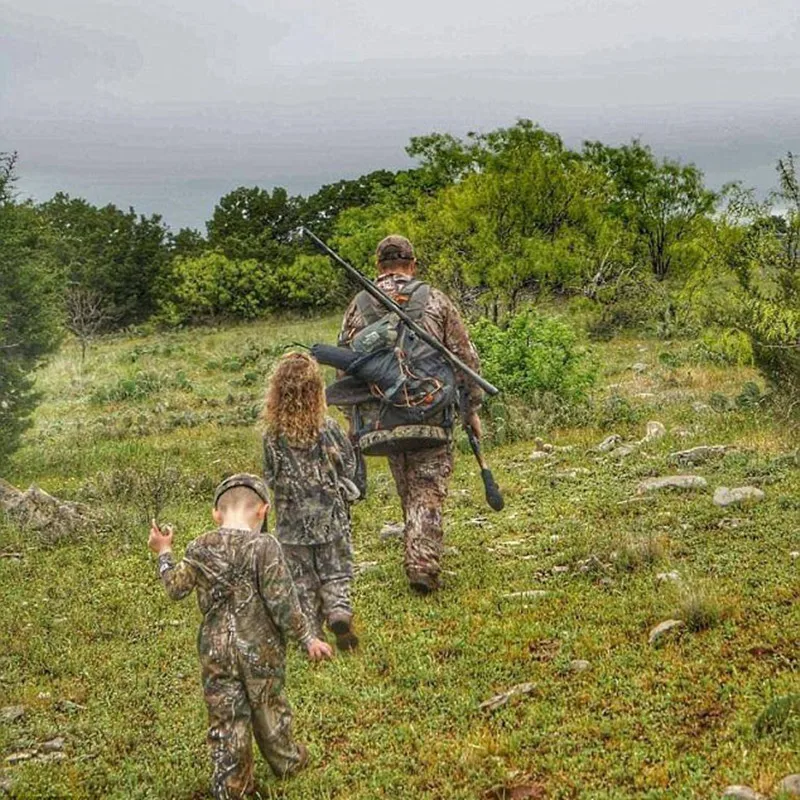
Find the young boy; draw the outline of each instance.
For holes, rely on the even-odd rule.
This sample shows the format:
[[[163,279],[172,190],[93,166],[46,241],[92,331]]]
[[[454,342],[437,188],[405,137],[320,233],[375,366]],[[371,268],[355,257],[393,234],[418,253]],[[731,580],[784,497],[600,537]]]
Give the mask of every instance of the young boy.
[[[227,478],[216,490],[212,514],[219,528],[198,537],[188,545],[183,559],[176,564],[171,553],[173,533],[168,527],[163,533],[153,520],[148,545],[158,556],[158,570],[168,595],[177,601],[197,589],[198,604],[203,615],[198,640],[204,694],[209,716],[208,743],[213,764],[212,792],[218,800],[244,797],[254,792],[251,730],[263,755],[277,777],[288,777],[304,767],[308,758],[306,748],[292,739],[292,712],[282,693],[285,673],[285,636],[290,633],[306,648],[310,660],[317,661],[333,655],[330,646],[314,637],[298,602],[296,591],[279,545],[275,538],[260,531],[269,508],[268,489],[257,475],[239,474]]]
[[[322,372],[314,359],[304,353],[288,353],[279,359],[268,384],[263,415],[266,430],[263,439],[265,480],[274,493],[277,520],[276,533],[295,581],[301,605],[316,635],[321,636],[324,622],[334,632],[339,650],[352,650],[359,644],[352,627],[353,612],[350,598],[353,564],[349,507],[360,495],[353,482],[356,462],[351,444],[338,424],[326,415],[325,387]]]

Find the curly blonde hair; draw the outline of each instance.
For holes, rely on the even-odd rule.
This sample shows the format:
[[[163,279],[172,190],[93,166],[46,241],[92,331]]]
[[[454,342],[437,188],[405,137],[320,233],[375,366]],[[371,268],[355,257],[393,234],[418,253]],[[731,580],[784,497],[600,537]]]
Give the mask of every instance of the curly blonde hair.
[[[268,434],[275,437],[284,435],[291,446],[309,446],[315,442],[324,426],[327,410],[323,375],[316,361],[308,354],[293,352],[284,355],[279,359],[269,379],[262,416]]]

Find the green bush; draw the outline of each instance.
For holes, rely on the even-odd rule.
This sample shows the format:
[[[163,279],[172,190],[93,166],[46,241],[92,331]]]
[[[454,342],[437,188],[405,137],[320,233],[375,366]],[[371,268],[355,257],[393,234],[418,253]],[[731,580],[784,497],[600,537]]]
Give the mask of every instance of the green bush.
[[[555,397],[568,407],[586,403],[597,376],[597,368],[586,349],[580,346],[575,331],[565,322],[530,310],[512,318],[507,327],[502,328],[485,319],[480,320],[472,327],[472,337],[481,357],[483,374],[506,394],[537,404],[543,403],[546,396]]]
[[[209,252],[195,258],[177,258],[172,263],[169,283],[165,291],[166,297],[161,305],[162,315],[170,323],[212,321],[222,318],[253,319],[266,311],[269,307],[270,280],[266,269],[254,260],[235,261],[218,252]]]

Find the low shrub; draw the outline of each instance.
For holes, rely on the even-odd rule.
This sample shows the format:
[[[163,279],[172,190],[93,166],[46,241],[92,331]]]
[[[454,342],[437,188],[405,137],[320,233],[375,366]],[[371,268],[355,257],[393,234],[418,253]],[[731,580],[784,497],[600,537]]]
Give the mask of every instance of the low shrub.
[[[576,332],[566,322],[531,311],[527,311],[512,318],[504,329],[483,318],[472,327],[472,336],[481,358],[483,375],[504,393],[537,405],[547,402],[546,397],[557,398],[562,405],[572,406],[586,403],[597,379],[597,366],[586,349],[580,346]]]

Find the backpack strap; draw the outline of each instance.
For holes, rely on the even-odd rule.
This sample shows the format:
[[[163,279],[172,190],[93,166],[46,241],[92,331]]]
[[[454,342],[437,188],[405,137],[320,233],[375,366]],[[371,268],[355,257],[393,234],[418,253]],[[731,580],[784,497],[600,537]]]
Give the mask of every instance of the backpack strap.
[[[409,317],[416,322],[420,321],[424,315],[428,300],[430,296],[430,286],[422,281],[415,280],[406,285],[404,292],[406,299],[403,307]]]
[[[397,296],[396,301],[414,321],[419,321],[423,316],[430,294],[430,286],[422,281],[413,279],[404,286],[401,294]],[[373,297],[366,290],[362,290],[355,298],[355,303],[367,326],[374,323],[387,313],[386,309]]]
[[[357,308],[365,322],[365,326],[372,324],[382,317],[386,312],[384,308],[364,289],[355,297],[355,303]]]

